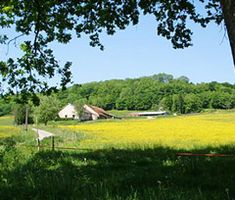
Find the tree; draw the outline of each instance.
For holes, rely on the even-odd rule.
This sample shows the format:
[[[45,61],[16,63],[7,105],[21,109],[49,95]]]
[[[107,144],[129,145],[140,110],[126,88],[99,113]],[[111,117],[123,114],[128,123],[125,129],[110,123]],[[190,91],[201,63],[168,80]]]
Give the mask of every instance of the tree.
[[[104,48],[99,39],[100,33],[105,32],[110,35],[114,34],[117,29],[124,29],[130,24],[136,25],[139,21],[139,18],[142,13],[145,15],[150,14],[155,16],[157,23],[157,34],[171,41],[173,48],[184,48],[192,45],[191,37],[193,33],[188,26],[188,22],[191,21],[205,27],[211,22],[219,24],[225,19],[225,24],[227,28],[234,59],[235,33],[235,21],[234,17],[235,9],[235,4],[233,0],[198,0],[196,4],[191,0],[181,0],[177,1],[169,0],[132,0],[128,1],[112,0],[98,1],[100,0],[88,1],[83,0],[79,1],[69,0],[65,1],[51,0],[40,1],[36,0],[29,1],[25,0],[12,1],[12,0],[0,1],[0,27],[4,30],[8,28],[14,28],[17,35],[15,38],[8,38],[4,31],[0,36],[0,43],[9,45],[20,37],[24,40],[20,46],[23,56],[16,59],[10,58],[4,62],[0,62],[0,70],[2,77],[2,81],[8,82],[10,92],[15,91],[21,93],[33,93],[41,91],[45,92],[55,90],[55,87],[49,88],[45,79],[55,76],[56,74],[61,75],[61,87],[64,87],[71,79],[70,62],[67,62],[64,66],[60,66],[53,55],[53,51],[49,47],[50,43],[54,41],[66,44],[72,39],[72,32],[75,31],[78,38],[83,34],[89,35],[90,41],[90,45]],[[197,8],[204,7],[203,11]]]
[[[26,125],[28,124],[32,124],[33,122],[33,116],[31,110],[32,112],[32,107],[31,105],[21,104],[15,104],[13,108],[14,120],[15,124],[20,125],[25,124]],[[27,120],[26,119],[26,109],[28,109],[28,115]],[[28,121],[26,122],[28,123],[26,124],[25,123],[25,122]]]
[[[172,111],[175,112],[183,114],[185,113],[184,106],[184,99],[182,95],[183,94],[176,94],[172,96]]]
[[[190,81],[188,77],[184,76],[179,76],[181,77],[177,78],[177,80],[182,81],[188,83],[190,82],[188,81]]]
[[[133,91],[134,89],[132,85],[129,86],[131,87],[124,87],[120,93],[119,97],[116,101],[116,108],[119,110],[134,110],[135,108],[135,100],[134,91]]]
[[[173,81],[173,76],[169,74],[163,73],[158,73],[160,74],[156,74],[152,76],[153,79],[158,81],[162,83],[169,83],[172,79]]]
[[[208,108],[211,108],[211,100],[212,92],[208,91],[203,91],[198,95],[202,103],[202,108],[206,108],[204,109]]]
[[[8,102],[3,100],[4,99],[0,99],[0,116],[2,116],[10,114],[12,110],[12,106],[13,106],[11,101],[8,100]]]
[[[161,99],[159,106],[161,108],[164,110],[169,111],[171,111],[172,107],[172,97],[170,96],[165,96],[165,97]]]
[[[211,99],[211,107],[217,109],[230,109],[232,107],[233,103],[233,96],[228,93],[226,93],[217,91],[213,93]]]
[[[60,110],[60,105],[58,100],[53,96],[44,96],[40,97],[40,104],[39,106],[35,108],[35,113],[34,111],[36,118],[37,116],[38,121],[47,125],[48,121],[51,120],[55,120],[57,118],[59,110]]]
[[[227,28],[227,32],[229,39],[232,53],[234,65],[235,65],[235,16],[235,4],[234,0],[220,0],[223,13],[224,20],[226,28]]]
[[[200,98],[195,94],[187,94],[186,96],[185,94],[184,101],[184,107],[185,113],[193,113],[200,112],[202,109],[202,102]]]
[[[77,113],[79,117],[80,120],[84,112],[84,105],[87,104],[87,99],[80,99],[74,102],[73,103],[73,104],[75,107]]]

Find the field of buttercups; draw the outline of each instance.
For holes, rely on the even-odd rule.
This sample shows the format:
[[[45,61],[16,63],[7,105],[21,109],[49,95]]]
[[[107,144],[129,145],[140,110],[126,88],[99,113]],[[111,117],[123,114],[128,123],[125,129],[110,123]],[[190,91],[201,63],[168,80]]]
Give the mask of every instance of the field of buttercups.
[[[207,114],[163,117],[154,119],[137,118],[133,119],[111,120],[103,120],[91,122],[62,121],[52,122],[47,126],[39,125],[39,128],[55,133],[55,147],[75,147],[77,148],[51,150],[51,138],[44,139],[41,144],[50,148],[41,147],[39,151],[36,145],[36,133],[32,131],[30,126],[28,132],[24,131],[24,126],[13,126],[13,117],[0,117],[0,174],[0,199],[74,199],[115,200],[163,200],[167,199],[184,200],[190,199],[195,200],[201,199],[210,200],[235,199],[235,159],[234,155],[235,149],[235,111],[220,112]],[[209,153],[228,154],[224,157],[187,156],[178,156],[177,154],[188,150],[193,153]]]
[[[153,119],[134,119],[111,121],[94,122],[82,123],[78,125],[59,125],[60,129],[83,134],[83,139],[79,141],[79,146],[85,148],[104,148],[108,147],[125,148],[136,146],[137,147],[145,147],[149,148],[158,146],[167,147],[178,149],[198,149],[206,146],[217,147],[224,145],[235,144],[235,113],[215,113],[198,115],[194,115]]]

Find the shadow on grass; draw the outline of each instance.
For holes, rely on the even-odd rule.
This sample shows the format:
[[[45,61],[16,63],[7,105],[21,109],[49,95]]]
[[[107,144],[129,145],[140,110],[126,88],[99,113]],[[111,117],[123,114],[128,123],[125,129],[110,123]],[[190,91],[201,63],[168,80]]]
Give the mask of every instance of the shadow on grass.
[[[117,149],[112,149],[100,150],[89,152],[75,152],[43,151],[36,153],[31,153],[22,151],[15,148],[0,151],[1,164],[0,167],[0,199],[92,199],[113,199],[117,200],[124,199],[132,200],[133,199],[202,199],[235,199],[235,157],[177,157],[176,153],[180,151],[159,147],[152,149],[129,149],[125,150]],[[235,147],[230,146],[214,149],[210,148],[202,149],[196,152],[205,152],[230,153],[235,152]]]

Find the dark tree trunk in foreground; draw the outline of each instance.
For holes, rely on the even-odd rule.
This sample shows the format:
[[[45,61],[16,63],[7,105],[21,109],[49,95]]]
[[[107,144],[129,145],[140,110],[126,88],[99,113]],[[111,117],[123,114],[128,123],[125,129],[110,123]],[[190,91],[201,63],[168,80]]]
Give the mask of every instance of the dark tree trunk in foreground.
[[[221,0],[221,4],[224,18],[226,28],[230,43],[233,58],[234,66],[235,64],[235,0]]]

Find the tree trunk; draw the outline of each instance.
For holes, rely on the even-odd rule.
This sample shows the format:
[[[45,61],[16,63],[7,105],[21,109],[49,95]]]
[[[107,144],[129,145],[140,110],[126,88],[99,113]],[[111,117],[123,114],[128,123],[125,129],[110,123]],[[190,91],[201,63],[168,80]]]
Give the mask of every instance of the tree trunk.
[[[224,19],[226,28],[227,29],[227,33],[229,38],[230,45],[232,53],[234,66],[235,66],[235,0],[220,0],[223,14]]]

